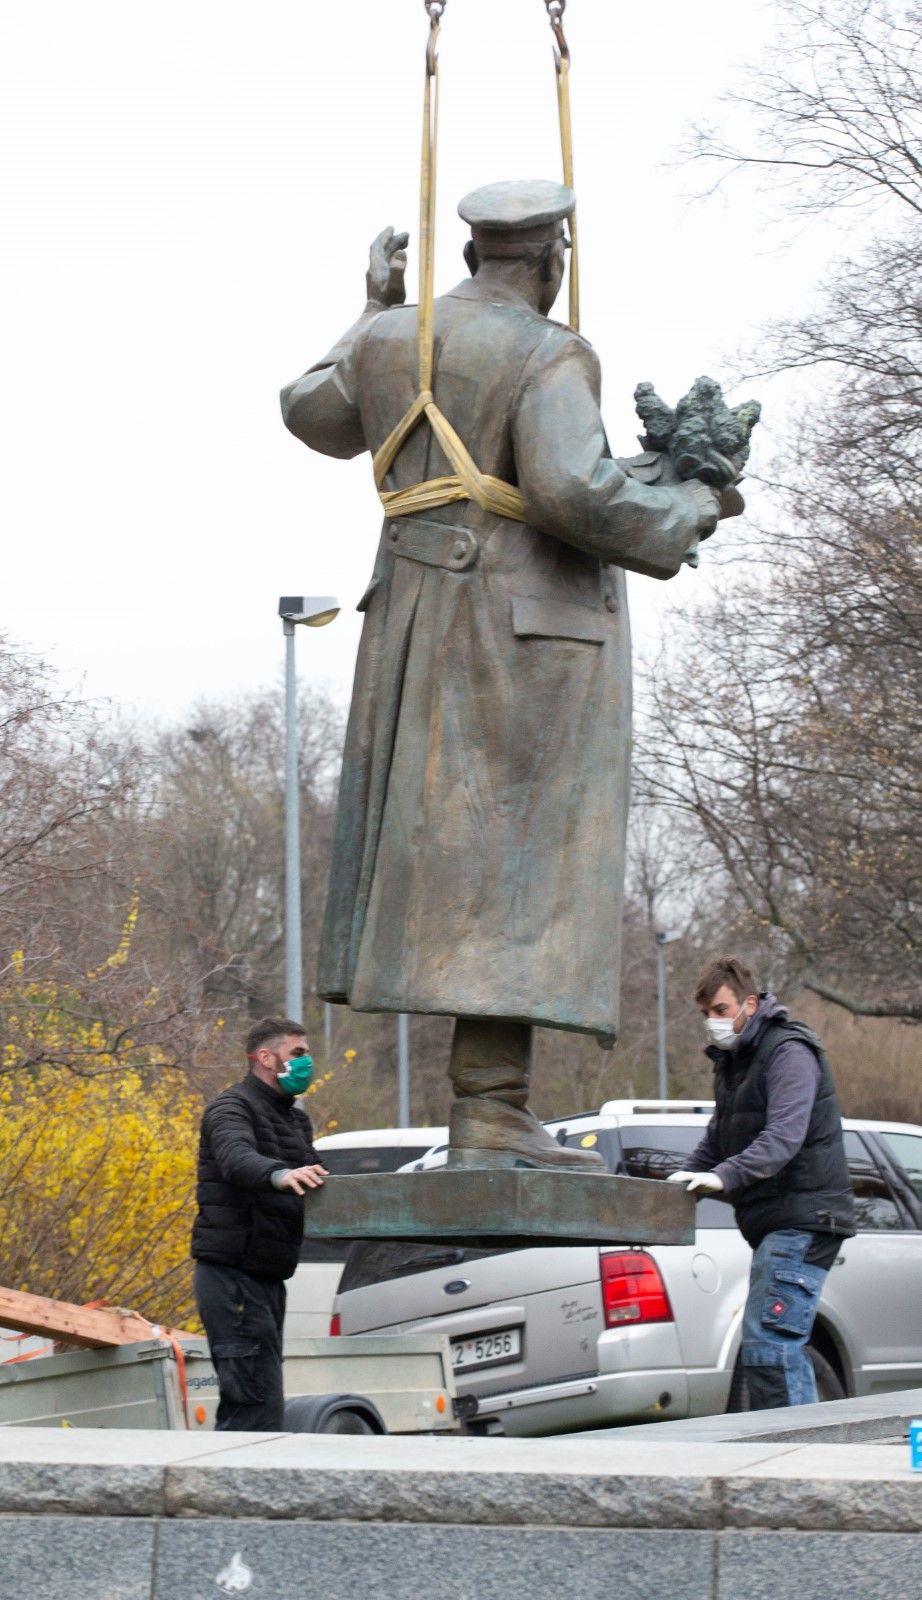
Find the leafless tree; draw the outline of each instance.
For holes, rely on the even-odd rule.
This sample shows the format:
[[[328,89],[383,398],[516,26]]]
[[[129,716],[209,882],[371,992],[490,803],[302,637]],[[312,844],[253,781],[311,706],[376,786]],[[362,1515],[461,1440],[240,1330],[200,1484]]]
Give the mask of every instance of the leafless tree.
[[[719,182],[732,171],[755,168],[794,212],[855,208],[874,211],[876,235],[853,259],[834,263],[815,311],[770,329],[748,371],[809,370],[813,381],[775,468],[772,527],[748,531],[762,566],[741,578],[737,565],[718,603],[687,614],[673,636],[680,645],[647,675],[648,717],[640,722],[641,789],[646,801],[696,822],[700,863],[727,884],[729,903],[746,908],[752,929],[806,986],[856,1014],[922,1021],[918,967],[922,936],[922,499],[917,475],[922,435],[922,303],[918,267],[922,242],[922,9],[877,0],[781,0],[785,30],[768,68],[752,74],[733,98],[756,131],[750,144],[699,129],[694,154],[717,164]]]
[[[773,192],[781,194],[786,212],[817,213],[857,206],[895,206],[922,217],[922,8],[890,0],[776,0],[781,24],[778,37],[766,54],[768,64],[748,72],[741,88],[725,97],[721,125],[697,127],[689,153],[712,168],[715,187],[743,169],[762,175]]]
[[[284,735],[280,695],[267,691],[225,702],[198,706],[186,724],[163,733],[149,748],[150,800],[146,822],[145,860],[151,910],[164,938],[181,948],[200,974],[205,995],[252,1016],[279,1008],[283,992],[284,874]],[[303,938],[306,974],[313,970],[325,897],[332,828],[334,785],[342,739],[342,716],[326,698],[301,696],[299,748]]]

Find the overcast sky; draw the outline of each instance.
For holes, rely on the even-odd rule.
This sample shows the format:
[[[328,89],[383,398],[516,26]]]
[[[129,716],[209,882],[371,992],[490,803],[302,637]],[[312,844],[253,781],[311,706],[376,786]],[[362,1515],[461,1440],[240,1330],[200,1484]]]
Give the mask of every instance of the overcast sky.
[[[285,432],[277,390],[321,355],[362,309],[368,241],[387,223],[412,230],[408,294],[414,299],[419,126],[426,17],[421,0],[262,0],[157,0],[147,7],[109,0],[8,0],[0,76],[3,336],[0,627],[136,715],[172,719],[196,700],[273,682],[282,661],[277,596],[294,592],[337,593],[344,613],[328,630],[299,634],[299,670],[347,698],[360,623],[353,610],[371,570],[380,519],[367,456],[349,464],[319,458]],[[634,447],[633,385],[646,378],[673,400],[703,371],[720,378],[728,355],[770,316],[803,306],[831,245],[818,226],[796,239],[768,227],[762,202],[746,188],[690,206],[693,175],[667,166],[692,116],[721,114],[715,100],[774,37],[775,5],[744,0],[570,1],[565,18],[571,47],[584,332],[602,357],[606,422],[616,452]],[[456,202],[467,189],[496,179],[560,175],[551,42],[542,0],[448,0],[441,42],[442,98],[436,293],[464,277]],[[667,598],[705,592],[715,575],[706,562],[667,585],[631,580],[635,636],[648,640]]]

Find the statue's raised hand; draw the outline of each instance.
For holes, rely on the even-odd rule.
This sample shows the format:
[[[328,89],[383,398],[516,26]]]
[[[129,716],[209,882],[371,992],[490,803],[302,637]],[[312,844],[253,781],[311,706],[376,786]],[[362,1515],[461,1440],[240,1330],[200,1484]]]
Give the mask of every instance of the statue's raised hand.
[[[393,228],[389,226],[381,231],[370,247],[368,271],[366,275],[367,294],[369,301],[385,307],[402,305],[406,298],[404,279],[407,260],[405,251],[409,236],[406,232],[396,234]]]

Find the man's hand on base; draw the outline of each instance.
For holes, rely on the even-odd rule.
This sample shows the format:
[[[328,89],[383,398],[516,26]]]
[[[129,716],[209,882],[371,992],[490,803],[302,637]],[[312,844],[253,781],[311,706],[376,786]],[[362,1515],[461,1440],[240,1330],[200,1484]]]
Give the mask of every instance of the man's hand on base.
[[[688,1193],[695,1195],[716,1194],[724,1191],[723,1181],[713,1172],[696,1172],[678,1171],[669,1175],[666,1181],[672,1183],[683,1183]]]
[[[324,1179],[329,1173],[319,1164],[289,1170],[279,1181],[278,1188],[285,1190],[290,1190],[299,1195],[303,1195],[307,1190],[323,1186]]]

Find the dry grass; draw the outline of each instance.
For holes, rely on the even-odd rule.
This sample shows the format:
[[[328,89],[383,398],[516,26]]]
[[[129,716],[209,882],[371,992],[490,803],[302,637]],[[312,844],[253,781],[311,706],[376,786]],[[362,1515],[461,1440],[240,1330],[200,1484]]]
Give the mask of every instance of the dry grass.
[[[886,1019],[857,1018],[809,994],[797,997],[796,1014],[818,1032],[823,1039],[832,1066],[843,1114],[850,1116],[895,1120],[922,1124],[922,1026],[901,1023]]]

